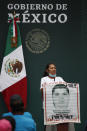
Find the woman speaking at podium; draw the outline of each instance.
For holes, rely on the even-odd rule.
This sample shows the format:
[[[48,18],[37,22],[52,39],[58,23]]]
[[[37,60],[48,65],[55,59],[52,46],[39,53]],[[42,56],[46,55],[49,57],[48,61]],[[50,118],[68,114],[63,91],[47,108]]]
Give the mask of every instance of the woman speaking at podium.
[[[59,83],[65,82],[62,77],[56,76],[56,68],[55,64],[51,63],[49,64],[47,64],[47,65],[44,72],[43,77],[41,79],[41,84],[40,88],[42,95],[42,100],[43,98],[43,88],[45,84],[53,83],[54,82],[59,82],[57,83],[61,82]],[[75,131],[74,126],[74,125],[72,122],[71,124],[65,123],[61,123],[63,124],[59,124],[50,126],[48,125],[47,127],[47,124],[44,128],[44,131]]]

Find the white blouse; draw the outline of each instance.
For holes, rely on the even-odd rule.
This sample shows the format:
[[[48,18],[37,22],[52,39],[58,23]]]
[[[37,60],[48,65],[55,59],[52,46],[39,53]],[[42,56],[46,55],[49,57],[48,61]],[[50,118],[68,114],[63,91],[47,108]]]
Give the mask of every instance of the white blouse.
[[[65,82],[62,77],[56,77],[53,79],[49,78],[51,77],[46,76],[46,77],[41,78],[41,82],[40,89],[42,89],[44,84],[46,84],[44,83],[48,84],[52,82]]]

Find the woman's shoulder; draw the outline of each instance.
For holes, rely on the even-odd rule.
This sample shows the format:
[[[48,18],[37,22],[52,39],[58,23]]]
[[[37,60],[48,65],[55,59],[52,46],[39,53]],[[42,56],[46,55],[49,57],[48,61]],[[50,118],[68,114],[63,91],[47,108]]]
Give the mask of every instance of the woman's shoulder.
[[[42,76],[41,81],[46,81],[51,79],[47,76],[44,77],[43,78]],[[55,79],[58,80],[63,81],[64,83],[64,79],[62,77],[58,76],[57,75]]]
[[[41,83],[43,83],[49,81],[51,79],[47,76],[41,78]]]
[[[2,115],[3,117],[8,116],[13,116],[12,112],[7,112],[9,113],[5,113]]]
[[[31,113],[27,112],[24,112],[24,116],[32,118],[32,117]]]
[[[49,79],[48,78],[48,76],[44,76],[46,77],[42,77],[41,80]]]
[[[62,77],[58,76],[56,76],[56,78],[63,79]]]
[[[58,80],[62,82],[64,82],[64,79],[62,77],[58,76],[57,75],[56,80]]]

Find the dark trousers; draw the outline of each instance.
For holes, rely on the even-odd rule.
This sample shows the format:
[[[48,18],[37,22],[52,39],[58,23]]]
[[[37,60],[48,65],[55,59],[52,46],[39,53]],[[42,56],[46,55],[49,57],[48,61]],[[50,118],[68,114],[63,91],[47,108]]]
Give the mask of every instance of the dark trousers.
[[[68,123],[63,123],[58,125],[57,126],[57,131],[68,131]]]
[[[68,131],[68,123],[62,123],[57,125],[56,124],[57,131]],[[46,124],[44,127],[44,131],[46,131]]]

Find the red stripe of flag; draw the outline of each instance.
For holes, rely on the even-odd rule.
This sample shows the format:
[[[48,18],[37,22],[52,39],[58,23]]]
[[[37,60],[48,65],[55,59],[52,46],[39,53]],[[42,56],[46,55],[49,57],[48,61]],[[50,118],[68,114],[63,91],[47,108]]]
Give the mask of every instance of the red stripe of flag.
[[[10,106],[10,97],[15,94],[17,94],[21,96],[24,103],[24,108],[26,108],[27,100],[27,78],[26,77],[20,80],[20,81],[5,89],[2,93],[3,96],[6,104],[8,108],[9,111],[11,111]]]

